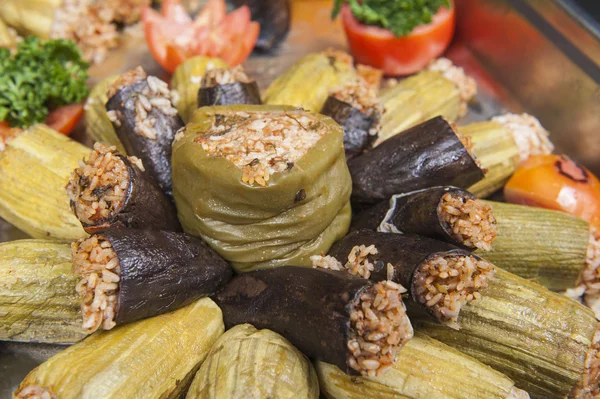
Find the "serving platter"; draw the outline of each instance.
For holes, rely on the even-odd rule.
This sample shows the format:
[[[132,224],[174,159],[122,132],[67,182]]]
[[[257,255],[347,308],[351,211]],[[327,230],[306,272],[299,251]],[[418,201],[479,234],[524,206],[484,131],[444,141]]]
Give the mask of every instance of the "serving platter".
[[[586,52],[599,44],[588,38],[591,44],[579,52],[588,62],[582,67],[581,60],[554,44],[543,27],[536,25],[528,11],[536,12],[536,1],[478,1],[464,0],[457,2],[459,19],[457,35],[446,56],[477,80],[479,90],[475,101],[470,104],[467,116],[459,121],[460,124],[483,120],[506,111],[517,112],[530,112],[536,115],[552,134],[551,138],[557,145],[557,152],[565,152],[582,162],[597,174],[600,170],[600,159],[594,156],[600,149],[600,140],[589,133],[600,127],[600,97],[599,76],[595,56]],[[347,49],[340,21],[330,21],[331,1],[324,0],[293,1],[291,30],[287,39],[273,52],[266,54],[253,54],[245,64],[246,72],[255,79],[261,89],[265,89],[276,76],[306,54],[331,48]],[[557,93],[562,93],[568,83],[572,90],[565,95],[564,112],[556,113],[557,101],[548,100],[544,103],[532,99],[531,92],[547,93],[549,81],[534,79],[524,86],[518,86],[519,77],[526,79],[533,67],[523,59],[523,54],[512,53],[512,75],[508,75],[502,67],[511,60],[499,59],[486,45],[499,39],[491,35],[502,35],[502,29],[490,29],[486,37],[475,37],[476,10],[497,16],[495,22],[501,25],[508,20],[525,28],[519,32],[528,32],[526,37],[505,36],[502,49],[504,55],[519,50],[516,41],[538,42],[537,52],[543,51],[541,59],[552,59],[555,64],[545,65],[549,69],[558,68],[568,75],[554,75],[552,84]],[[2,342],[0,346],[0,399],[9,398],[23,377],[33,368],[60,350],[61,346]],[[141,64],[148,73],[168,81],[168,76],[152,58],[147,48],[140,26],[130,29],[120,48],[110,54],[106,60],[90,69],[90,86],[106,75],[125,71]],[[25,234],[0,219],[0,242],[24,238]],[[580,105],[575,114],[579,119],[565,130],[567,115],[574,103]],[[91,144],[83,129],[79,128],[73,137],[86,144]],[[565,16],[557,11],[554,20]],[[550,8],[557,7],[554,2],[548,1]],[[569,35],[559,32],[568,42]]]

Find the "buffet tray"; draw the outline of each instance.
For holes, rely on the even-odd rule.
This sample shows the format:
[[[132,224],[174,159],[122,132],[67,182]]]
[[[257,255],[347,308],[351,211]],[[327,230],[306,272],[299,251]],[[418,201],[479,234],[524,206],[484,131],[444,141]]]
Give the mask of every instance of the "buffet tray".
[[[458,24],[456,38],[445,55],[477,80],[479,91],[475,101],[469,105],[469,113],[458,124],[484,120],[503,112],[528,112],[536,116],[550,132],[558,152],[563,152],[580,161],[596,173],[600,173],[600,139],[597,134],[600,128],[600,40],[572,11],[562,7],[560,1],[488,0],[457,0]],[[267,54],[253,54],[244,66],[263,90],[279,74],[304,55],[332,47],[346,50],[346,43],[340,21],[330,21],[331,1],[324,0],[293,1],[291,31],[286,41],[276,50]],[[64,347],[50,345],[0,342],[0,399],[10,398],[18,384],[30,370]],[[93,66],[90,71],[92,85],[108,73],[114,74],[141,64],[148,72],[168,81],[168,77],[151,57],[145,43],[141,26],[129,28],[127,35],[119,49],[111,53],[103,63]],[[23,238],[27,236],[0,219],[0,242]],[[73,136],[86,144],[91,145],[82,127]]]

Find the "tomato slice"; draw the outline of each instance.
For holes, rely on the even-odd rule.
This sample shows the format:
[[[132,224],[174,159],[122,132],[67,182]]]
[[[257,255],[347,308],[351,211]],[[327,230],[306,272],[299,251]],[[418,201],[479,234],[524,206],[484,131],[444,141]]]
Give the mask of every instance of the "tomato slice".
[[[63,106],[51,111],[47,117],[45,122],[48,126],[57,131],[64,134],[69,135],[73,130],[81,118],[84,112],[83,104],[71,104],[69,105]]]
[[[453,2],[451,7],[441,7],[433,17],[431,23],[417,27],[409,35],[402,37],[397,37],[388,30],[379,27],[363,25],[353,15],[347,4],[342,7],[341,16],[350,49],[356,61],[383,70],[386,75],[405,75],[414,73],[425,67],[430,61],[440,56],[450,44],[455,29],[455,8]]]
[[[531,157],[521,165],[505,186],[504,191],[505,198],[508,202],[563,211],[584,219],[600,229],[600,181],[587,169],[564,156],[552,155],[540,155]]]
[[[226,5],[224,0],[210,0],[193,22],[178,0],[165,0],[160,13],[146,7],[142,14],[146,39],[151,53],[157,62],[166,70],[171,73],[187,58],[198,55],[223,58],[231,67],[240,64],[250,55],[258,38],[260,29],[259,24],[251,21],[251,12],[247,6],[243,6],[228,14],[226,12]]]

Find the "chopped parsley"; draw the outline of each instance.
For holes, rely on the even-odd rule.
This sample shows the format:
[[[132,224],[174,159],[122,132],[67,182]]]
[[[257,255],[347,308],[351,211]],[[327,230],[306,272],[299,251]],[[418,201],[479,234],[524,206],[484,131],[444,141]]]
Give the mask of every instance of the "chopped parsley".
[[[37,123],[43,122],[51,109],[69,104],[81,102],[88,94],[88,88],[86,82],[88,75],[87,71],[89,64],[82,60],[81,54],[73,42],[61,39],[44,41],[34,37],[29,37],[19,44],[15,54],[11,54],[10,50],[4,48],[0,49],[0,121],[6,121],[12,127],[27,127]]]
[[[408,35],[418,26],[430,23],[433,17],[442,6],[451,7],[450,0],[363,0],[360,2],[357,0],[335,0],[332,16],[334,19],[339,13],[343,3],[348,3],[354,17],[365,25],[376,26],[390,30],[395,35],[399,37]]]

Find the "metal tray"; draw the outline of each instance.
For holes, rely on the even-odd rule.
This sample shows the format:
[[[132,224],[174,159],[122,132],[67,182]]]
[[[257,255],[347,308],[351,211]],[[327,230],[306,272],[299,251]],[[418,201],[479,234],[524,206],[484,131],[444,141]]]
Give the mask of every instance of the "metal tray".
[[[479,92],[467,115],[460,123],[483,120],[505,111],[528,112],[538,117],[544,126],[550,131],[558,152],[563,152],[580,161],[596,173],[600,173],[600,136],[600,42],[594,30],[589,28],[583,19],[560,0],[457,0],[458,26],[454,42],[446,55],[478,81]],[[325,0],[294,1],[292,29],[286,41],[275,51],[269,54],[253,54],[244,67],[263,89],[278,75],[303,55],[330,47],[346,49],[346,44],[340,21],[330,22],[331,1]],[[64,347],[50,345],[0,342],[0,399],[9,398],[27,372]],[[127,37],[120,49],[112,53],[106,61],[91,68],[91,85],[105,75],[127,70],[140,64],[150,73],[168,80],[167,76],[149,55],[142,33],[138,30]],[[0,242],[22,238],[27,236],[0,219]],[[74,137],[90,145],[81,128]]]

